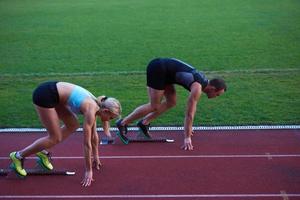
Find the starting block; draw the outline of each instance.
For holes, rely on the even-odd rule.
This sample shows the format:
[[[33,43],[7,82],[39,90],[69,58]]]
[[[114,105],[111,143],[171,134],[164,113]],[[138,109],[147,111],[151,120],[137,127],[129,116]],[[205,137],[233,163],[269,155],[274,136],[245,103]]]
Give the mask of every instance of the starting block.
[[[140,130],[136,138],[128,138],[128,142],[131,143],[172,143],[176,140],[173,139],[163,138],[146,138]],[[100,144],[103,145],[111,144],[115,144],[116,140],[119,137],[114,137],[116,138],[107,138],[101,139]]]
[[[147,139],[133,139],[129,138],[129,143],[172,143],[175,141],[172,139],[163,138]],[[114,139],[102,139],[100,142],[101,145],[114,144],[115,144],[115,142],[116,138],[112,138]]]
[[[38,159],[35,167],[30,169],[26,169],[27,175],[27,176],[23,177],[17,174],[13,168],[12,165],[13,165],[12,163],[8,169],[0,169],[0,176],[7,176],[5,177],[11,179],[18,178],[24,178],[28,176],[33,176],[55,175],[70,176],[75,175],[75,171],[71,171],[63,169],[58,169],[48,170],[42,167]]]
[[[76,174],[75,171],[70,171],[62,169],[54,170],[35,169],[26,169],[27,175],[32,176],[50,175],[56,175],[71,176]],[[13,169],[0,169],[0,176],[5,176],[9,177],[17,174],[16,173]]]

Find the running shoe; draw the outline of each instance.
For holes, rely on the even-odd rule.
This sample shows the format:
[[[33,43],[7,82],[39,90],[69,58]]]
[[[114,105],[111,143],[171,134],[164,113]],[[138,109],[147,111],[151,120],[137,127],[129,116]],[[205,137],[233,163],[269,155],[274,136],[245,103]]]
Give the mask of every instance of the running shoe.
[[[116,125],[118,129],[121,134],[126,135],[128,131],[128,128],[126,124],[125,126],[121,125],[121,123],[123,119],[120,119],[116,121]]]
[[[23,163],[24,159],[19,159],[16,157],[16,153],[18,152],[11,152],[10,154],[10,158],[12,162],[11,165],[11,167],[19,176],[24,177],[28,174],[27,173],[25,169],[23,167]]]
[[[140,120],[137,124],[138,128],[139,126],[140,132],[142,132],[146,138],[151,139],[151,134],[150,136],[149,131],[150,123],[149,125],[145,125],[141,122],[143,122],[143,120]]]
[[[116,133],[117,135],[124,144],[128,144],[129,143],[129,139],[123,134],[127,134],[127,125],[123,126],[122,124],[121,126],[122,119],[119,119],[116,123],[116,125],[118,129],[118,131]]]
[[[38,161],[37,161],[39,165],[47,170],[53,170],[53,166],[50,161],[51,159],[50,153],[47,153],[47,154],[43,152],[40,152],[36,153],[37,158],[38,156]]]

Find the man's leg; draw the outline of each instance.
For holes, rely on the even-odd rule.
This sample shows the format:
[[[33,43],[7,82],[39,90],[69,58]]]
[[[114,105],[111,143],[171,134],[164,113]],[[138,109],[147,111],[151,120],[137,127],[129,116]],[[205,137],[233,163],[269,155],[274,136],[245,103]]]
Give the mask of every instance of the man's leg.
[[[129,124],[133,121],[140,118],[145,116],[150,113],[155,111],[158,110],[161,104],[161,100],[164,94],[164,90],[158,90],[148,87],[148,94],[150,102],[150,103],[142,105],[136,108],[133,112],[123,119],[121,124],[124,126],[125,125]]]
[[[149,123],[160,115],[168,110],[173,107],[176,106],[176,93],[175,86],[173,85],[169,85],[165,88],[164,97],[165,95],[165,100],[161,103],[155,111],[150,113],[143,119],[142,123],[145,125],[151,124]]]
[[[174,85],[167,85],[164,92],[165,99],[162,103],[158,105],[157,109],[156,109],[152,112],[151,112],[145,117],[138,122],[137,125],[146,138],[151,138],[151,136],[149,133],[149,126],[150,122],[166,111],[172,107],[174,107],[176,104],[176,91]]]

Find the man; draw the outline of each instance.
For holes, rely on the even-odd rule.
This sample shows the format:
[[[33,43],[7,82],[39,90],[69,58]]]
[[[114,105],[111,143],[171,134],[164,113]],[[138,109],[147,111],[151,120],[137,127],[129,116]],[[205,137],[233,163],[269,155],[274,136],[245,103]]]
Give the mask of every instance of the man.
[[[137,107],[133,112],[123,119],[118,120],[116,124],[119,130],[118,136],[119,136],[123,143],[128,144],[128,140],[125,135],[127,132],[127,125],[136,119],[143,118],[136,124],[141,130],[145,137],[152,138],[149,134],[149,126],[150,122],[163,113],[176,105],[176,92],[174,84],[177,84],[182,86],[190,92],[190,94],[187,100],[187,106],[185,114],[184,127],[184,143],[182,147],[185,150],[193,150],[193,147],[191,137],[193,132],[192,127],[198,101],[203,91],[209,99],[214,98],[222,94],[226,91],[227,87],[223,79],[216,79],[208,80],[203,73],[198,72],[195,68],[177,59],[171,58],[158,58],[153,60],[148,64],[147,71],[147,80],[149,103]]]

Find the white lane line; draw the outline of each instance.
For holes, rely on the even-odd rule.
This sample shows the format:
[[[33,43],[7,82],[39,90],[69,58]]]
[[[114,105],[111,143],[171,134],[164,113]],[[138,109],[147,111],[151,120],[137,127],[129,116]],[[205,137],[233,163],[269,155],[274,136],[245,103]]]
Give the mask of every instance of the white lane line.
[[[4,195],[0,196],[1,199],[48,199],[65,199],[86,198],[126,198],[130,199],[135,198],[252,198],[273,197],[282,197],[282,194],[189,194],[177,195],[171,194],[157,195],[153,195],[149,194],[151,195]],[[296,193],[297,194],[284,194],[288,197],[300,197],[300,194]]]
[[[0,74],[0,77],[23,77],[30,76],[34,77],[39,76],[47,76],[45,77],[54,76],[72,76],[70,77],[79,76],[88,76],[109,75],[145,75],[145,71],[137,70],[130,71],[126,70],[122,71],[98,71],[76,72],[43,72],[35,73],[37,72],[25,73],[4,73]],[[296,72],[300,71],[300,69],[298,68],[291,68],[279,69],[269,68],[266,66],[265,68],[257,69],[248,69],[226,70],[216,70],[202,71],[206,74],[216,74],[245,73],[276,73],[281,72],[285,73]]]
[[[280,192],[282,196],[283,200],[289,200],[289,198],[286,192],[286,191],[283,190],[281,191]]]
[[[266,153],[266,157],[267,156],[269,160],[272,160],[272,155],[270,153]]]
[[[251,125],[247,125],[241,126],[243,125],[239,126],[195,126],[194,125],[193,130],[202,131],[212,131],[237,130],[283,130],[281,129],[291,130],[295,129],[296,130],[300,129],[300,125]],[[0,133],[15,133],[40,132],[46,132],[46,128],[19,128],[15,127],[17,128],[2,128],[0,129]],[[179,127],[181,126],[175,127],[171,126],[167,126],[165,127],[150,127],[151,132],[152,131],[180,131],[184,130],[184,127]],[[131,131],[138,131],[138,127],[129,127],[128,130]],[[118,129],[114,127],[110,127],[110,131],[117,131]],[[83,128],[79,128],[78,127],[77,132],[82,132]],[[97,128],[97,131],[103,131],[103,128]]]
[[[141,156],[137,155],[131,156],[123,155],[125,156],[101,156],[98,158],[105,159],[163,159],[182,158],[270,158],[270,156],[273,158],[300,158],[300,154],[260,154],[258,155],[159,155]],[[85,157],[81,156],[65,156],[57,157],[53,156],[52,158],[55,159],[82,159]],[[10,158],[8,157],[0,157],[0,160],[7,160]],[[25,159],[35,159],[35,157],[28,157]]]

